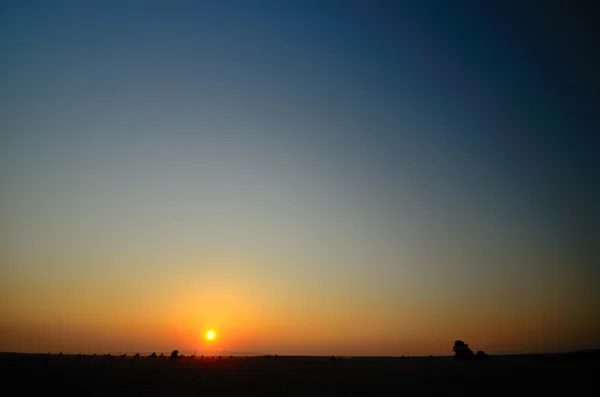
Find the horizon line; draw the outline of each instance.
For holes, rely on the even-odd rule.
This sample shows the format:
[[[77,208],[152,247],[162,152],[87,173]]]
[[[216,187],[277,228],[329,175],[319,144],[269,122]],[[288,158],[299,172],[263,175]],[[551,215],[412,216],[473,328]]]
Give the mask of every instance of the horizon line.
[[[325,354],[320,355],[300,354],[259,353],[227,352],[221,352],[213,354],[197,354],[193,351],[185,351],[177,350],[182,356],[189,356],[193,355],[197,358],[201,356],[208,357],[228,356],[237,357],[300,357],[309,357],[321,358],[337,357],[354,358],[429,358],[433,357],[438,358],[451,358],[455,355],[436,355],[432,354],[418,355],[347,355]],[[103,357],[109,354],[112,356],[123,355],[132,355],[139,354],[143,357],[147,357],[153,353],[159,354],[163,354],[168,357],[173,351],[139,351],[85,352],[69,352],[59,351],[37,352],[7,351],[0,351],[0,355],[16,354],[25,355],[57,355],[61,354],[69,356],[85,355],[90,356],[94,355]],[[543,355],[554,355],[578,353],[587,353],[600,352],[600,348],[583,348],[579,349],[566,351],[544,352],[506,353],[497,354],[491,353],[485,353],[491,356],[520,356]],[[186,352],[190,354],[181,354]]]

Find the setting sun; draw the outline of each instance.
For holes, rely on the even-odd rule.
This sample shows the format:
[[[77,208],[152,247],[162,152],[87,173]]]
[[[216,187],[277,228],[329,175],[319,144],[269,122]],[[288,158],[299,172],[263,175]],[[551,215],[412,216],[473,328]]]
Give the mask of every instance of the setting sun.
[[[216,335],[215,331],[213,330],[208,330],[205,334],[205,338],[210,341],[215,339]]]

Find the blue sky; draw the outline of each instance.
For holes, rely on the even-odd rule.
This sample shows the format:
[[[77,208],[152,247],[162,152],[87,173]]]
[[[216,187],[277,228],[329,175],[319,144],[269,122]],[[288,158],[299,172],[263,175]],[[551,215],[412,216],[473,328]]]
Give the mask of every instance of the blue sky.
[[[265,309],[273,322],[284,307],[325,307],[334,312],[357,306],[356,315],[321,325],[332,334],[374,309],[374,321],[387,350],[403,355],[409,340],[397,318],[411,319],[410,335],[425,335],[440,327],[454,340],[454,333],[485,334],[485,329],[468,330],[447,316],[456,307],[462,320],[478,314],[503,329],[494,348],[501,351],[557,349],[597,343],[598,227],[599,177],[596,98],[598,53],[588,37],[592,19],[574,5],[522,5],[499,2],[388,2],[334,1],[82,2],[2,1],[0,8],[0,47],[5,58],[0,67],[0,188],[1,279],[5,329],[32,322],[43,300],[68,322],[85,323],[77,311],[35,293],[74,284],[90,286],[90,292],[78,292],[82,305],[99,300],[106,291],[93,289],[101,283],[131,287],[168,279],[186,286],[237,279],[252,290],[278,284],[264,299],[283,303]],[[311,348],[294,341],[272,346],[297,353]],[[359,352],[369,352],[368,344],[352,339]],[[438,351],[421,341],[417,352]],[[18,346],[9,337],[2,346]],[[124,300],[134,310],[140,303]],[[255,350],[248,340],[241,348]],[[35,297],[14,305],[25,295]]]

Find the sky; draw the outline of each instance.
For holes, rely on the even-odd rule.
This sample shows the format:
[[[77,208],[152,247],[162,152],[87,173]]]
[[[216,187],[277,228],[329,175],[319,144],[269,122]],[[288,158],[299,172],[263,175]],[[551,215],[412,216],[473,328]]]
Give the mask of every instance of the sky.
[[[0,1],[0,351],[82,353],[179,351],[317,355],[449,355],[456,338],[491,354],[551,352],[600,347],[600,138],[600,47],[592,40],[596,17],[576,2],[438,1],[46,1]],[[202,338],[208,328],[217,332],[214,342]]]

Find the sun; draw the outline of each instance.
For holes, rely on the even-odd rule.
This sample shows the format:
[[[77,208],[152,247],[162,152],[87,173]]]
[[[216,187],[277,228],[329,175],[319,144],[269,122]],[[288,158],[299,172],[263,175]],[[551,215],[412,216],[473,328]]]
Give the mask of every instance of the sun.
[[[209,330],[205,333],[205,338],[210,341],[214,340],[216,337],[216,333],[213,329]]]

